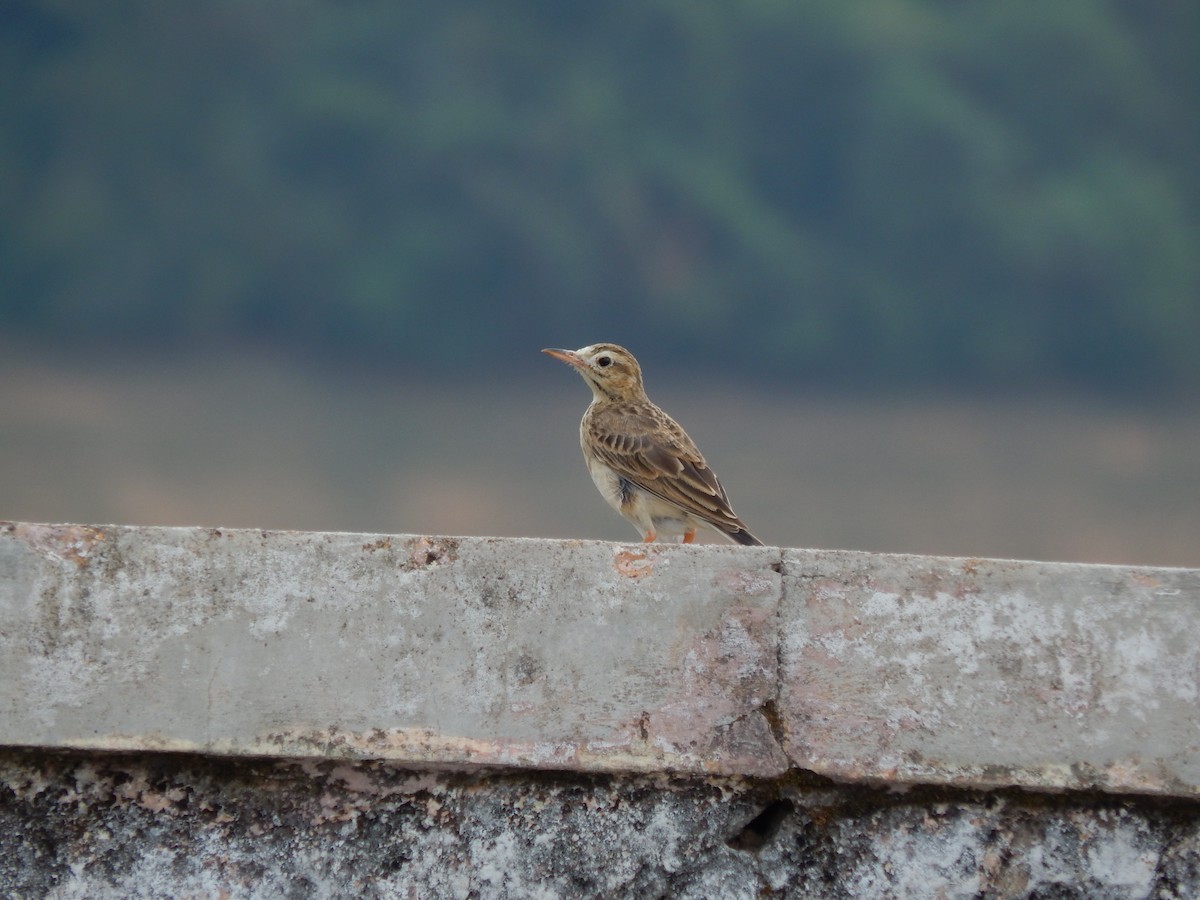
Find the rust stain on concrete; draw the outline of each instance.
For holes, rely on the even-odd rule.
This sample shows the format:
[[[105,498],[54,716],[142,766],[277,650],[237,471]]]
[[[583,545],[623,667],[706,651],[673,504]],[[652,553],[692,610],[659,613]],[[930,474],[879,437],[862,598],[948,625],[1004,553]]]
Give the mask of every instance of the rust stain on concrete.
[[[458,542],[454,539],[444,538],[433,538],[422,536],[411,543],[409,550],[409,568],[421,568],[439,565],[452,562],[457,558]]]
[[[272,732],[250,746],[240,747],[234,752],[252,756],[268,747],[272,754],[360,759],[387,759],[431,763],[453,768],[482,766],[529,767],[547,770],[582,770],[612,772],[675,772],[720,775],[776,776],[786,771],[787,763],[781,752],[764,757],[755,747],[761,738],[757,728],[743,728],[740,721],[730,723],[729,733],[736,738],[713,755],[713,746],[666,746],[650,732],[648,741],[547,740],[533,741],[501,737],[482,739],[418,728],[375,729],[359,733],[332,728],[316,730],[297,729]]]
[[[653,562],[646,552],[636,552],[628,550],[622,550],[614,553],[614,570],[623,577],[637,579],[653,574]]]
[[[96,546],[106,539],[106,533],[99,528],[77,525],[48,525],[17,523],[7,523],[6,530],[11,530],[16,537],[32,549],[45,557],[69,561],[80,567],[86,566],[92,557]]]

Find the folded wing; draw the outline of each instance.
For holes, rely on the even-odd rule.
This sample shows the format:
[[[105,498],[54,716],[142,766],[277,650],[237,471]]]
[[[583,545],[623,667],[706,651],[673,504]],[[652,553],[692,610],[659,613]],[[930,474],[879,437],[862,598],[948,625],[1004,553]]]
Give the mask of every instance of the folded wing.
[[[656,407],[648,408],[616,407],[602,418],[592,420],[589,425],[597,455],[619,475],[630,480],[639,487],[728,533],[744,530],[745,526],[732,510],[723,488],[695,445],[678,424]]]

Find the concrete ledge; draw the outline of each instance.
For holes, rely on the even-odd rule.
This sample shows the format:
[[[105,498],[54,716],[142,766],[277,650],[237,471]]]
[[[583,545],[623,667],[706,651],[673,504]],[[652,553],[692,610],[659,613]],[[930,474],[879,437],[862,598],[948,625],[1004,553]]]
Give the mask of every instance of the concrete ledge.
[[[169,750],[257,756],[375,758],[413,764],[500,765],[598,771],[652,771],[776,775],[788,765],[761,709],[776,695],[779,550],[693,552],[547,541],[15,524],[0,527],[0,674],[6,687],[0,712],[0,744],[73,748]]]
[[[170,750],[256,756],[383,759],[407,765],[510,766],[591,772],[663,772],[774,777],[796,767],[848,781],[1042,789],[1087,789],[1195,797],[1200,791],[1200,571],[929,558],[715,546],[650,548],[595,542],[8,524],[0,526],[0,745],[104,750]]]
[[[1195,797],[1200,778],[1200,571],[986,560],[786,551],[784,561],[782,708],[786,727],[785,750],[793,764],[842,780],[942,784],[983,788],[1014,785],[1032,789],[1089,789]]]

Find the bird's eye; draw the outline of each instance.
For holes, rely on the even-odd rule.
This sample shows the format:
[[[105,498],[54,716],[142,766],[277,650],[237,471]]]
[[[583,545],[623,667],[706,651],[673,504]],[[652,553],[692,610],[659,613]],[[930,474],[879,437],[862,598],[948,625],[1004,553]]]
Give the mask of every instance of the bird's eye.
[[[601,367],[609,367],[612,363],[612,358],[606,355],[598,357],[596,361],[597,365]]]

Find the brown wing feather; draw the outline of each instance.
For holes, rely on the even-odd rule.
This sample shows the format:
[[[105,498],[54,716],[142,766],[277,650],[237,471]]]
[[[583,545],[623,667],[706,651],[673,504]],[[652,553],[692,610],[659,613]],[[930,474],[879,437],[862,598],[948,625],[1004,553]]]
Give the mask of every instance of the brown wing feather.
[[[692,441],[677,423],[655,406],[616,404],[587,422],[596,453],[606,465],[641,488],[722,529],[744,529],[744,525],[733,512],[723,488]]]

